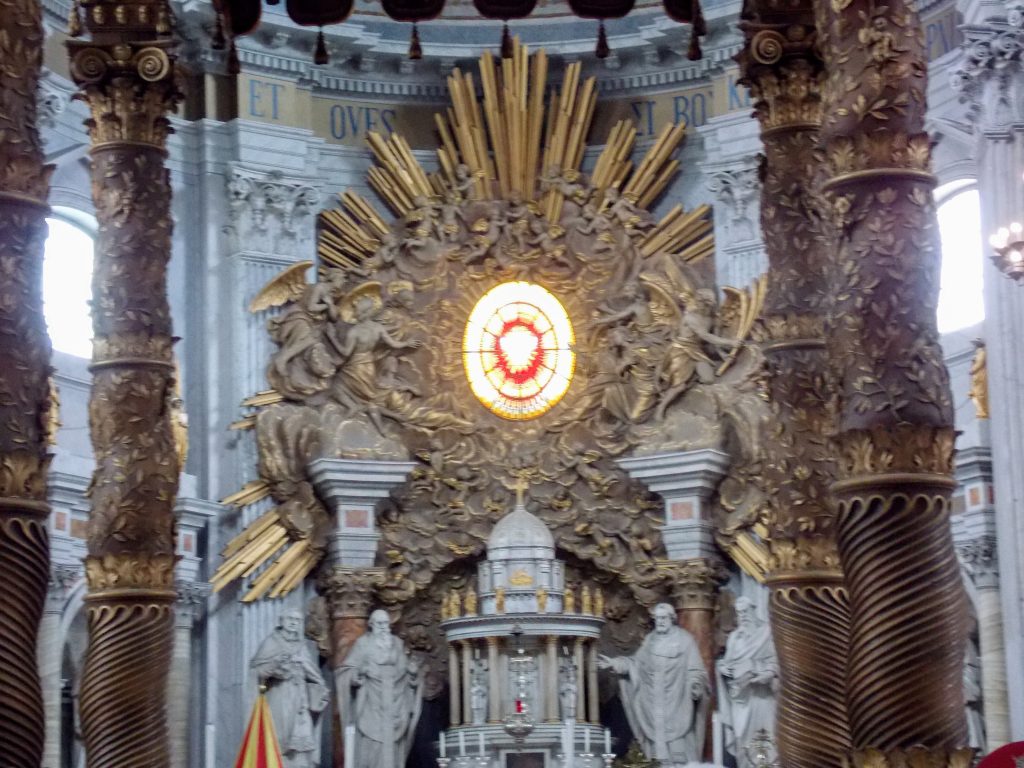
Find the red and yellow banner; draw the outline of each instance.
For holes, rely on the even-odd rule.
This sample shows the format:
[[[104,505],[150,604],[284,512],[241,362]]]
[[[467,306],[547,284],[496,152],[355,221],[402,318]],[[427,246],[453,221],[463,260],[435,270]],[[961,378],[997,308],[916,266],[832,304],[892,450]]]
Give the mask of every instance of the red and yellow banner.
[[[234,768],[283,768],[283,762],[277,738],[265,696],[261,693],[257,697],[239,754]]]

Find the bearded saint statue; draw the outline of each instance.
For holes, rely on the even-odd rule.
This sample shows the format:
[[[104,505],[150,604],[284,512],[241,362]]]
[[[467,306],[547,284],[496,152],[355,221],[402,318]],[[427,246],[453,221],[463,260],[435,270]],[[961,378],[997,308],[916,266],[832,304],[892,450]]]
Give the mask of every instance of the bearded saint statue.
[[[407,655],[402,640],[391,633],[389,616],[386,611],[378,609],[370,615],[368,625],[369,632],[357,639],[348,655],[334,674],[343,727],[355,727],[354,765],[346,768],[403,768],[408,757],[421,708],[423,678],[419,664]]]
[[[266,697],[286,768],[317,768],[320,763],[320,716],[329,701],[329,691],[303,639],[303,618],[301,612],[291,611],[280,615],[276,629],[262,643],[250,663],[258,678],[260,685],[266,687]]]
[[[703,754],[706,718],[710,695],[708,676],[693,635],[676,625],[676,610],[668,603],[660,603],[652,611],[656,629],[646,637],[634,656],[612,658],[602,655],[598,657],[598,668],[612,670],[619,678],[620,697],[633,733],[647,757],[660,761],[663,766],[679,766],[691,762],[700,762]]]

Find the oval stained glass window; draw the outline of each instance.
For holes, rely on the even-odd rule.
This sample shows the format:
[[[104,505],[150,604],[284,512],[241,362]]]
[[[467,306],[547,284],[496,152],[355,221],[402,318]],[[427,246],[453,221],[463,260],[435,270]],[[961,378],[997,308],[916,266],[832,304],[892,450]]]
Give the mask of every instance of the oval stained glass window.
[[[572,325],[562,304],[542,286],[526,282],[509,282],[494,287],[479,300],[468,318],[463,341],[463,358],[466,374],[474,394],[492,412],[506,419],[529,419],[545,413],[563,397],[571,381],[575,365],[574,338]]]

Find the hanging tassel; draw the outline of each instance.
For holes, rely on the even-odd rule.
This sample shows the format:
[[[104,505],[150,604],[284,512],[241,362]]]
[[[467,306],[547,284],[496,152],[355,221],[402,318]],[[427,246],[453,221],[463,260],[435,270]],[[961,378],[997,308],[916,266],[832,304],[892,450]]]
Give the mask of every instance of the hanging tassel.
[[[603,21],[602,19],[599,24],[599,28],[595,52],[596,59],[606,59],[610,54],[610,50]]]
[[[504,22],[500,50],[502,59],[514,58],[513,41],[508,28],[507,22]]]
[[[68,34],[72,37],[79,37],[82,33],[82,24],[79,0],[73,0],[72,7],[70,11],[68,22]]]
[[[223,50],[227,47],[227,43],[224,32],[222,15],[217,13],[215,27],[211,39],[211,48],[215,50]]]
[[[703,15],[702,8],[699,0],[693,0],[692,5],[692,9],[693,27],[699,37],[704,37],[707,33],[707,28],[705,19]]]
[[[316,48],[314,56],[314,64],[322,66],[328,64],[330,59],[326,46],[324,36],[321,28],[318,34]]]
[[[692,25],[687,54],[688,60],[695,61],[702,59],[702,51],[697,33],[697,29],[696,25]]]
[[[238,75],[241,69],[238,55],[234,39],[231,39],[229,47],[227,61],[227,70],[229,75]]]
[[[408,54],[408,58],[411,60],[421,60],[423,54],[418,31],[417,25],[414,21],[413,25]]]

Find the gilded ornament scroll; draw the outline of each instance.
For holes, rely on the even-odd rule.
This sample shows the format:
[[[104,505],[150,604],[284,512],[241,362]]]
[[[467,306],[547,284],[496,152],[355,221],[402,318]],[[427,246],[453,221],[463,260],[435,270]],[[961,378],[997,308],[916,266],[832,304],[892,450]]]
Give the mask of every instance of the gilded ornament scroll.
[[[822,0],[816,4],[817,32],[826,72],[821,135],[824,160],[823,200],[829,219],[833,307],[828,329],[828,355],[838,386],[836,502],[838,511],[838,546],[850,596],[850,640],[847,697],[855,761],[873,762],[866,750],[905,750],[919,744],[940,762],[966,743],[962,690],[966,603],[949,527],[954,432],[950,390],[935,323],[939,255],[929,137],[924,130],[927,66],[923,29],[914,4],[899,0],[881,5],[855,0]]]
[[[71,72],[92,115],[86,122],[91,138],[93,197],[98,223],[93,306],[94,339],[90,428],[97,467],[93,478],[86,561],[89,642],[80,694],[83,736],[90,766],[167,766],[169,751],[165,703],[173,633],[175,537],[173,507],[182,456],[171,422],[177,398],[166,277],[171,238],[169,174],[164,164],[168,117],[178,100],[171,41],[167,39],[169,10],[163,1],[117,5],[89,1],[82,3],[93,42],[70,41]]]
[[[783,764],[805,768],[843,765],[850,747],[845,698],[845,678],[849,612],[836,543],[835,517],[827,495],[835,470],[831,440],[835,386],[827,366],[824,338],[828,297],[826,229],[814,191],[820,180],[820,164],[816,155],[821,120],[823,64],[814,47],[813,12],[809,2],[780,8],[767,1],[747,4],[741,25],[747,45],[740,59],[744,78],[751,91],[765,149],[762,167],[761,222],[770,265],[764,311],[754,333],[765,353],[767,388],[774,420],[758,482],[765,492],[771,621],[783,682],[779,697],[777,740]]]
[[[0,756],[12,765],[39,765],[44,748],[44,710],[36,657],[39,625],[46,597],[49,572],[47,473],[49,463],[50,349],[42,307],[42,273],[50,168],[44,165],[44,153],[37,128],[39,84],[44,40],[41,6],[34,0],[5,0],[0,3],[0,187],[0,371],[0,423],[0,585],[0,706]]]

